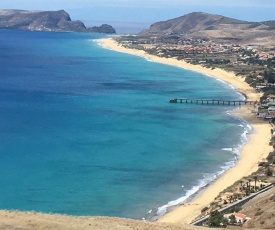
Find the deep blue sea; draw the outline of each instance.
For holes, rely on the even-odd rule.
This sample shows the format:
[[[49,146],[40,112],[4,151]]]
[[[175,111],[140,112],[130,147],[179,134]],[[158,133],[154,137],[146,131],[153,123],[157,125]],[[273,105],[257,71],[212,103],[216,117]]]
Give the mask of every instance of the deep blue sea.
[[[170,104],[168,99],[177,97],[196,98],[239,99],[243,97],[230,86],[203,74],[153,62],[140,57],[104,49],[95,40],[104,36],[99,34],[18,31],[14,30],[0,30],[0,205],[0,209],[9,209],[30,210],[77,215],[102,215],[142,219],[151,208],[161,214],[165,209],[167,203],[173,204],[183,200],[214,179],[219,174],[232,165],[238,157],[238,149],[244,140],[247,124],[229,113],[234,107],[187,104]]]

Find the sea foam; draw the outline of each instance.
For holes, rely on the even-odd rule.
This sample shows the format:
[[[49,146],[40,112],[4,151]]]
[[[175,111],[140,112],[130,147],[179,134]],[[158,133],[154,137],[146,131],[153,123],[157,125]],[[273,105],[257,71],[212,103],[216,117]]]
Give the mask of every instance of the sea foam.
[[[222,148],[221,150],[231,152],[234,156],[233,160],[224,163],[217,172],[212,174],[211,173],[205,174],[203,174],[203,179],[199,180],[197,185],[192,187],[191,189],[185,192],[185,195],[175,200],[173,200],[162,206],[156,209],[152,209],[148,211],[144,219],[150,220],[154,220],[161,216],[165,215],[169,210],[169,208],[173,207],[188,201],[188,199],[189,199],[197,193],[203,188],[210,184],[218,178],[218,177],[229,169],[235,166],[237,161],[239,160],[241,149],[243,145],[247,142],[248,139],[246,135],[252,131],[252,127],[245,121],[241,119],[238,120],[243,123],[238,125],[238,126],[244,128],[244,130],[242,134],[241,135],[240,143],[235,147]]]

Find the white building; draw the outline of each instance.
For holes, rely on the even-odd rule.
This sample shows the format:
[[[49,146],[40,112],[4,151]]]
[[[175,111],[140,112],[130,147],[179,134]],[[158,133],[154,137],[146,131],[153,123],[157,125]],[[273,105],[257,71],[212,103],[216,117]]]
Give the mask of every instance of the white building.
[[[224,218],[228,219],[229,223],[230,222],[230,218],[229,217],[233,215],[233,217],[234,215],[236,219],[236,223],[243,223],[248,219],[246,215],[241,213],[228,213],[230,214],[226,214],[225,213]]]

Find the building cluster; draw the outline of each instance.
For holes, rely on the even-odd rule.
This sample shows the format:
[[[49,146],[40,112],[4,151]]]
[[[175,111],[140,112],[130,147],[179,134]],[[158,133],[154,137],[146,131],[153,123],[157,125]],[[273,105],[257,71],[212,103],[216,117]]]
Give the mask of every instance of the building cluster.
[[[138,35],[122,36],[118,38],[118,42],[127,48],[131,48],[143,50],[149,54],[155,55],[166,58],[174,58],[185,61],[192,64],[199,64],[209,68],[221,68],[226,70],[235,72],[238,75],[244,76],[247,83],[258,90],[270,87],[270,84],[275,84],[275,48],[270,48],[258,45],[242,44],[237,44],[233,41],[229,41],[225,44],[218,41],[213,41],[207,38],[192,38],[174,34],[170,35],[156,35],[142,36]],[[269,84],[267,85],[259,85],[261,84]]]
[[[234,60],[233,64],[240,65],[244,65],[249,64],[253,60],[265,61],[266,60],[275,58],[275,49],[268,49],[258,45],[244,45],[228,43],[229,44],[221,44],[213,42],[208,39],[196,38],[190,38],[184,37],[177,35],[165,35],[159,36],[153,35],[155,36],[124,36],[121,43],[125,45],[137,45],[142,46],[145,50],[155,52],[154,54],[161,56],[190,56],[198,54],[234,54]]]
[[[270,95],[268,98],[260,103],[256,104],[255,112],[256,112],[258,118],[271,119],[275,118],[275,96]]]

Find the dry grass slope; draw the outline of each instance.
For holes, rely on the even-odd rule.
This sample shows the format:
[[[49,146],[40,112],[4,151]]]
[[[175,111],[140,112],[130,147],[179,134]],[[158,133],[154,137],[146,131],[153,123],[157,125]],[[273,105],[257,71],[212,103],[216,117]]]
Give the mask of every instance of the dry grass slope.
[[[252,219],[246,223],[244,227],[248,228],[265,229],[275,229],[275,187],[264,193],[259,195],[253,199],[243,206],[243,208],[241,212],[245,214]]]
[[[8,211],[0,211],[0,229],[3,230],[66,230],[122,230],[199,230],[204,228],[200,227],[185,225],[160,223],[152,222],[146,222],[137,220],[125,219],[121,218],[101,217],[81,217],[61,215],[40,213],[32,212]]]

